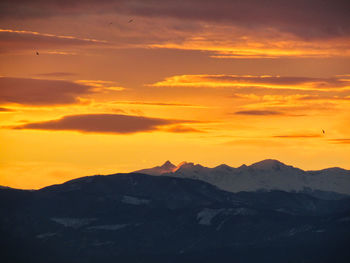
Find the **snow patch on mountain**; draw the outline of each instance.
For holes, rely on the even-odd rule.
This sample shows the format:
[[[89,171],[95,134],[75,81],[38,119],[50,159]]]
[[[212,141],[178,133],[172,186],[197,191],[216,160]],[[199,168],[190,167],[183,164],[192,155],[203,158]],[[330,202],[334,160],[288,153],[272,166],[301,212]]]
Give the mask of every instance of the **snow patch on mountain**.
[[[234,215],[249,216],[257,214],[257,212],[255,210],[246,208],[235,208],[231,209],[228,209],[228,211],[229,213]]]
[[[91,226],[87,228],[90,230],[112,230],[112,231],[121,229],[126,227],[127,226],[129,225],[127,224],[117,224],[113,225],[101,225]]]
[[[124,203],[134,205],[142,205],[149,204],[150,202],[150,200],[138,198],[137,197],[129,196],[125,195],[127,196],[123,196],[122,201]]]
[[[96,220],[95,218],[60,218],[54,217],[56,218],[51,218],[51,220],[66,227],[79,228],[88,225],[92,222]]]
[[[45,233],[36,235],[36,238],[43,239],[45,239],[56,236],[58,234],[53,232],[47,232],[49,233]]]
[[[214,209],[206,208],[202,210],[197,214],[197,220],[199,220],[198,223],[202,225],[210,226],[211,224],[212,219],[224,210],[222,209]]]
[[[310,225],[302,225],[302,226],[294,228],[292,228],[282,235],[288,236],[290,237],[295,235],[301,233],[309,231],[314,227]]]

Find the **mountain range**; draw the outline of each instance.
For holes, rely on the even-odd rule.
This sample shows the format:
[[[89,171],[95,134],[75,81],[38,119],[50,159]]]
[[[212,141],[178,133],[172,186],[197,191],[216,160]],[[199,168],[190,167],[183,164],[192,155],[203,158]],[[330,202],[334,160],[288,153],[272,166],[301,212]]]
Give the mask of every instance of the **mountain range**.
[[[133,263],[173,263],[177,262],[192,263],[226,262],[255,263],[303,262],[308,263],[330,262],[343,263],[350,262],[350,199],[348,195],[339,194],[338,198],[318,198],[309,193],[271,189],[233,192],[224,190],[202,180],[183,177],[185,170],[190,175],[204,175],[219,174],[219,171],[227,171],[243,169],[255,171],[257,177],[261,170],[263,175],[269,171],[292,170],[297,169],[272,161],[265,161],[248,167],[233,168],[226,166],[207,168],[197,165],[184,163],[177,167],[168,162],[164,165],[153,169],[158,175],[148,175],[144,173],[137,173],[90,176],[71,180],[65,183],[46,187],[38,190],[23,190],[0,187],[0,248],[1,262],[56,263],[110,263],[114,262]],[[336,176],[349,176],[345,170],[344,173]],[[315,172],[315,177],[326,172]]]
[[[243,165],[237,168],[234,168],[224,164],[211,168],[205,167],[199,164],[183,162],[176,166],[168,161],[161,166],[135,171],[137,172],[152,175],[160,175],[196,179],[204,181],[217,186],[221,189],[235,193],[243,191],[263,191],[278,190],[292,192],[308,193],[314,196],[329,199],[341,197],[343,195],[350,195],[350,171],[339,168],[331,168],[314,171],[306,171],[282,163],[276,160],[267,159],[253,164],[249,166]]]

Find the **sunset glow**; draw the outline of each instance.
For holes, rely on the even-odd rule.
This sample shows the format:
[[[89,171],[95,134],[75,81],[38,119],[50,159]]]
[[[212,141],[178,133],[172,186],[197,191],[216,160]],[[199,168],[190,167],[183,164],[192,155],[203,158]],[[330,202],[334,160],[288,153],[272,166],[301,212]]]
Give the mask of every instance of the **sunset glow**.
[[[305,169],[318,169],[336,166],[350,169],[350,20],[342,1],[324,1],[324,6],[313,1],[271,1],[270,8],[264,8],[263,1],[207,1],[191,0],[178,3],[166,1],[87,1],[14,1],[5,0],[0,3],[0,141],[0,185],[19,188],[34,189],[88,175],[127,172],[158,165],[169,159],[176,164],[185,160],[213,167],[223,163],[233,166],[238,166],[269,158]]]

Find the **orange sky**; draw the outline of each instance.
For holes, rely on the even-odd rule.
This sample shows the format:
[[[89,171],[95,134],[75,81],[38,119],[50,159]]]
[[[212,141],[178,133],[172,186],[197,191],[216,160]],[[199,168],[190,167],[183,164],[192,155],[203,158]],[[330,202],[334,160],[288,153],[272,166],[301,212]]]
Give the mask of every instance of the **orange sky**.
[[[156,0],[104,1],[84,0],[74,1],[13,1],[5,0],[0,3],[0,138],[0,185],[22,188],[37,188],[87,175],[127,172],[160,164],[169,159],[175,163],[185,160],[213,167],[222,163],[234,166],[271,158],[305,169],[319,169],[334,166],[350,169],[350,17],[345,10],[350,10],[347,1],[292,1],[278,0],[264,1],[192,0],[184,1]]]

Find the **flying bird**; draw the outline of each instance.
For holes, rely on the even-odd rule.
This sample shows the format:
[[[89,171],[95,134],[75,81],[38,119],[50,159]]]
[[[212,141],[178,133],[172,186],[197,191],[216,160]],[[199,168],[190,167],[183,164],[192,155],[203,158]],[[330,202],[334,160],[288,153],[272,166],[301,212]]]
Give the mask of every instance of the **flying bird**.
[[[39,55],[39,53],[40,52],[36,51],[36,55]]]
[[[131,19],[127,22],[130,23],[131,23],[135,20]]]
[[[109,25],[112,25],[113,23],[114,22],[110,22]]]
[[[325,130],[322,129],[322,133],[325,134]]]

